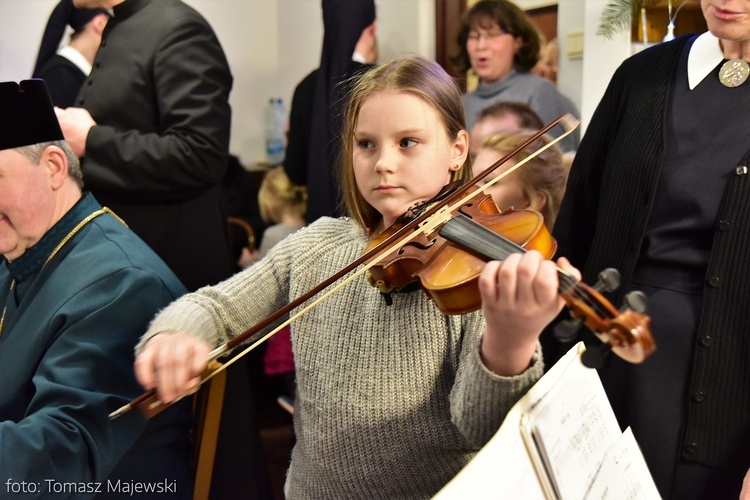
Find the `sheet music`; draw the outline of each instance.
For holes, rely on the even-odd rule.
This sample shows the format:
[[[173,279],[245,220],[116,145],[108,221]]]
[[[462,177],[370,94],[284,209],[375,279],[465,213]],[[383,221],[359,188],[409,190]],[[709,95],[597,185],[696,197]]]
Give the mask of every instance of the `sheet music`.
[[[617,441],[610,449],[605,457],[598,474],[587,495],[585,500],[655,500],[661,498],[648,469],[640,449],[629,426]]]
[[[542,499],[547,498],[601,500],[659,499],[657,491],[638,446],[629,429],[625,433],[621,432],[596,371],[583,366],[579,357],[584,345],[579,343],[549,370],[510,411],[496,434],[465,468],[433,498],[440,500],[452,500],[502,498]]]
[[[537,478],[536,473],[519,433],[498,432],[464,469],[433,498],[440,500],[485,500],[503,498],[516,498],[526,500],[546,500]]]
[[[596,371],[583,366],[578,356],[556,383],[552,391],[522,418],[523,430],[535,445],[550,481],[555,497],[565,500],[583,498],[595,478],[604,455],[622,434]]]
[[[499,430],[466,467],[433,498],[440,500],[495,499],[500,495],[504,498],[522,498],[526,500],[541,500],[547,498],[538,477],[520,430],[521,417],[541,400],[552,388],[557,380],[565,371],[569,365],[577,359],[580,344],[571,350],[546,373],[508,413]]]

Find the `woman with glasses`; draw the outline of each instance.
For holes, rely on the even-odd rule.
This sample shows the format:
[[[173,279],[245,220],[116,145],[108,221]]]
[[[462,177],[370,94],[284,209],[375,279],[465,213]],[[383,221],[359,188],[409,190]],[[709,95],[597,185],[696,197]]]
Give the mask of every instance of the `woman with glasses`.
[[[460,71],[472,70],[480,80],[477,89],[462,96],[469,130],[473,126],[482,109],[498,101],[513,101],[528,104],[546,124],[559,116],[568,113],[579,116],[578,110],[548,81],[530,72],[539,60],[541,41],[539,33],[528,17],[518,6],[507,0],[481,0],[472,6],[464,16],[458,37],[459,53],[453,60]],[[579,140],[572,134],[559,143],[563,151],[574,151]],[[551,131],[551,135],[558,136],[564,131],[559,126]]]

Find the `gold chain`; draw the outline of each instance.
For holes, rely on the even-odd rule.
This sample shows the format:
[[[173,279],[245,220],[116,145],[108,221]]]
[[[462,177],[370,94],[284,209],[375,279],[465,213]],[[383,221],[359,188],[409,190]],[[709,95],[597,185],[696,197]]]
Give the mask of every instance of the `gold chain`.
[[[1,339],[4,327],[4,325],[7,310],[7,306],[5,306],[3,310],[2,316],[0,319],[0,337]],[[15,278],[13,278],[9,289],[9,295],[12,294],[13,289],[15,284]]]
[[[107,207],[104,207],[94,212],[85,218],[70,231],[53,250],[47,258],[42,266],[42,268],[48,264],[61,249],[78,231],[95,218],[107,212],[120,222],[127,227],[127,225],[123,220]],[[0,338],[2,337],[7,309],[7,304],[3,310],[2,317],[0,317]],[[15,277],[11,282],[9,290],[9,297],[12,292],[16,281]]]

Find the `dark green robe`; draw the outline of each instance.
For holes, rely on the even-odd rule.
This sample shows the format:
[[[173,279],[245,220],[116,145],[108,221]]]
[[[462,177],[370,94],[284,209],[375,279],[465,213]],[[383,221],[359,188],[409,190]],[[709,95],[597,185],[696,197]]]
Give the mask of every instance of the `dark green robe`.
[[[181,283],[149,247],[117,219],[108,214],[99,215],[79,229],[45,265],[46,261],[57,245],[86,217],[102,208],[92,195],[87,195],[19,259],[0,264],[0,307],[6,308],[4,328],[0,340],[0,462],[0,498],[21,488],[44,498],[86,498],[92,491],[129,493],[139,481],[186,499],[191,492],[189,427],[192,415],[184,404],[177,405],[148,421],[136,410],[110,422],[108,414],[143,393],[133,374],[133,348],[155,312],[186,292]]]

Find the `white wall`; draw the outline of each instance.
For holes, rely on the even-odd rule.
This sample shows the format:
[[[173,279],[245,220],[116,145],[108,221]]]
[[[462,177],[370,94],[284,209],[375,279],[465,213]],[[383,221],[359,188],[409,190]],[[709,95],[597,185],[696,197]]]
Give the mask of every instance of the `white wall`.
[[[0,81],[17,80],[29,77],[32,71],[46,21],[53,7],[57,4],[57,0],[0,0]]]
[[[623,60],[630,56],[631,52],[630,32],[626,30],[615,35],[611,40],[596,34],[600,21],[601,14],[609,0],[587,0],[585,8],[585,29],[583,66],[581,91],[582,95],[582,103],[581,108],[583,133],[596,107],[604,93],[611,77]]]
[[[571,59],[567,57],[568,37],[570,33],[584,32],[584,15],[585,3],[579,0],[561,0],[558,4],[558,16],[557,37],[559,46],[558,53],[558,90],[571,99],[580,111],[582,102],[581,88],[582,84],[583,63],[582,59]]]
[[[558,6],[558,39],[560,43],[559,59],[558,88],[576,103],[581,113],[581,135],[583,135],[592,115],[604,92],[614,71],[631,54],[630,35],[629,31],[620,32],[610,40],[597,34],[602,12],[610,0],[560,0]],[[584,32],[582,59],[570,59],[566,56],[569,33]]]
[[[228,58],[234,77],[234,85],[230,99],[233,110],[232,136],[230,149],[247,164],[264,160],[263,135],[264,106],[270,96],[282,97],[289,106],[295,84],[318,65],[322,43],[322,13],[319,0],[183,0],[203,14],[216,31]],[[46,21],[57,0],[0,0],[0,81],[17,81],[30,76]],[[376,0],[378,23],[378,37],[381,61],[405,53],[415,53],[431,58],[435,57],[434,9],[432,0]]]

